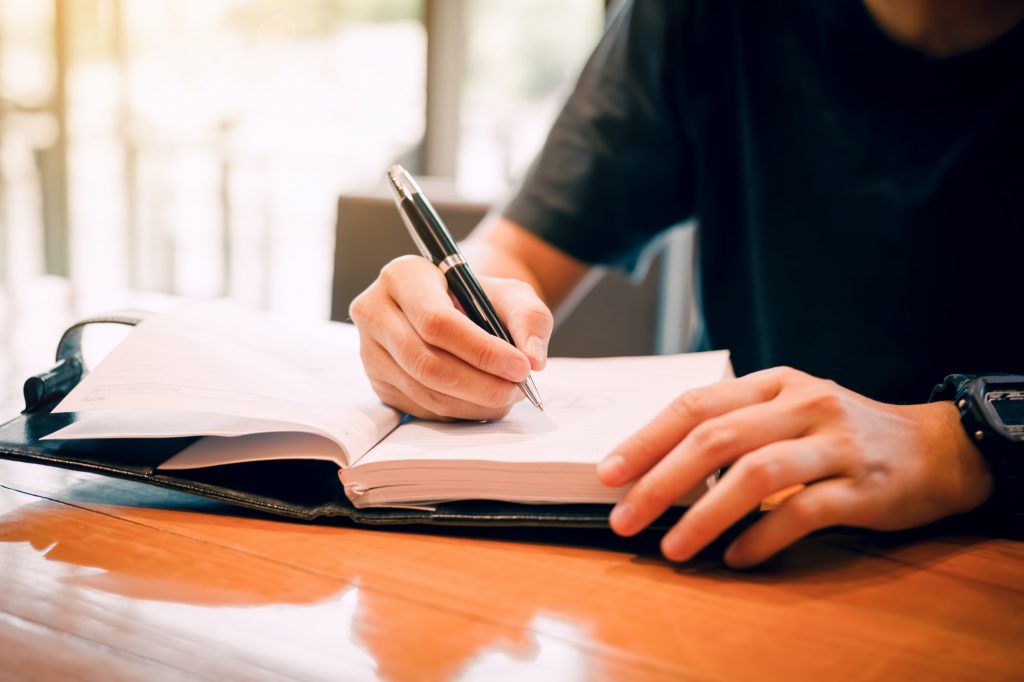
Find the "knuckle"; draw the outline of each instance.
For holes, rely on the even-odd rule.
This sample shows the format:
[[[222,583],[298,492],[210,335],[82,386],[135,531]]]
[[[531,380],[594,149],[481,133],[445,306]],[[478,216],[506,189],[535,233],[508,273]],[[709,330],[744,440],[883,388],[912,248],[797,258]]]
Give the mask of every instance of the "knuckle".
[[[709,407],[706,392],[700,389],[692,389],[683,393],[673,400],[669,407],[680,419],[691,419],[702,420],[709,414]]]
[[[531,306],[524,310],[523,315],[523,320],[529,329],[536,329],[548,331],[553,327],[553,315],[546,307],[540,304],[531,305]]]
[[[443,360],[430,350],[423,350],[416,355],[413,360],[410,374],[422,384],[429,386],[445,385],[448,380],[448,373]]]
[[[813,528],[822,524],[826,510],[822,501],[814,496],[805,494],[803,495],[798,495],[790,500],[788,504],[790,513],[797,526],[803,529]]]
[[[808,393],[804,400],[804,408],[816,414],[824,416],[836,416],[844,413],[844,401],[842,397],[832,386],[824,385]]]
[[[388,262],[381,268],[378,279],[386,288],[390,289],[407,281],[406,276],[409,270],[415,267],[419,267],[419,261],[424,261],[421,257],[409,255],[404,255]]]
[[[781,487],[782,473],[782,465],[776,460],[762,457],[741,459],[737,466],[739,475],[746,480],[751,487],[759,493],[766,494],[776,491]]]
[[[772,372],[782,381],[791,381],[799,379],[802,375],[802,372],[790,366],[782,365],[768,370]]]
[[[691,435],[693,445],[701,453],[707,456],[714,457],[730,449],[736,443],[737,435],[733,429],[713,422],[705,422],[694,429]]]
[[[394,260],[384,265],[381,269],[378,276],[378,280],[386,289],[390,289],[399,277],[398,271],[402,268],[398,260]]]
[[[498,355],[493,345],[489,343],[490,339],[482,339],[475,343],[475,347],[471,354],[472,364],[481,369],[488,369],[496,366],[498,361]]]
[[[423,313],[419,321],[418,328],[421,338],[434,346],[443,341],[450,327],[448,317],[444,311],[439,309],[431,309]]]
[[[886,488],[892,477],[892,473],[887,465],[879,462],[871,461],[863,462],[858,468],[857,475],[857,481],[860,488],[864,491],[873,493]]]
[[[829,437],[828,449],[836,454],[845,458],[850,469],[855,472],[866,471],[872,464],[872,460],[869,456],[864,442],[860,434],[850,430],[842,429],[831,433]]]
[[[365,290],[353,299],[349,306],[348,313],[350,319],[357,323],[368,318],[371,308],[368,304],[368,291]]]

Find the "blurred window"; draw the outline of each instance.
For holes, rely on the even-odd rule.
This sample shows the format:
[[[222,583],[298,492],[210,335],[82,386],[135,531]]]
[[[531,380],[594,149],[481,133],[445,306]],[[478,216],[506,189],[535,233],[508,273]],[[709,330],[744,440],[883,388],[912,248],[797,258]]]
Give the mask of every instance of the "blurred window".
[[[69,74],[74,275],[81,281],[109,281],[197,296],[227,294],[270,308],[323,315],[328,305],[335,202],[339,190],[355,191],[376,182],[386,164],[416,146],[422,135],[425,38],[418,1],[285,2],[274,0],[127,0],[123,5],[123,54],[82,55]],[[136,266],[123,275],[105,270],[103,254],[120,241],[124,260]],[[111,22],[98,13],[89,36]]]
[[[459,189],[469,195],[490,198],[500,195],[520,179],[542,144],[549,128],[601,33],[605,4],[599,0],[518,0],[514,2],[496,2],[492,0],[465,0],[465,73],[461,99],[458,144],[457,182]]]
[[[396,160],[419,170],[427,94],[425,2],[456,2],[463,28],[463,69],[438,77],[458,79],[457,186],[473,197],[496,198],[524,172],[600,31],[603,3],[599,0],[113,0],[0,0],[0,286],[9,288],[45,272],[71,275],[81,308],[99,308],[111,290],[134,288],[194,296],[228,295],[267,308],[321,318],[328,314],[336,195],[377,189],[385,168]]]

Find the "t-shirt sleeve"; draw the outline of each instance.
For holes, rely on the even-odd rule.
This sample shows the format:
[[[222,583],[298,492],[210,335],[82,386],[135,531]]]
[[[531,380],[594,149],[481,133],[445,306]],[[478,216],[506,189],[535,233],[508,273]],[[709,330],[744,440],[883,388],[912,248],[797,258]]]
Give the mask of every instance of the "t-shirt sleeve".
[[[681,124],[679,95],[672,83],[681,58],[682,6],[681,0],[639,0],[620,5],[611,17],[606,32],[583,71],[575,89],[557,119],[537,160],[528,172],[521,188],[504,210],[502,214],[566,253],[586,262],[632,268],[641,249],[661,231],[688,218],[693,212],[695,181],[692,149]]]

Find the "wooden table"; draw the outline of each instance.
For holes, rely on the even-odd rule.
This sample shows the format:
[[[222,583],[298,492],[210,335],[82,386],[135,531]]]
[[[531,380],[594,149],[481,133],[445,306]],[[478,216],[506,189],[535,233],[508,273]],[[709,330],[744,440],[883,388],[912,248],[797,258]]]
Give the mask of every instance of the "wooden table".
[[[1024,543],[965,535],[949,527],[891,536],[834,532],[805,541],[760,570],[735,573],[709,557],[678,567],[659,559],[654,538],[623,541],[601,532],[373,530],[341,525],[295,523],[249,513],[191,496],[28,464],[0,461],[0,679],[276,679],[495,680],[672,679],[958,679],[1024,679]]]

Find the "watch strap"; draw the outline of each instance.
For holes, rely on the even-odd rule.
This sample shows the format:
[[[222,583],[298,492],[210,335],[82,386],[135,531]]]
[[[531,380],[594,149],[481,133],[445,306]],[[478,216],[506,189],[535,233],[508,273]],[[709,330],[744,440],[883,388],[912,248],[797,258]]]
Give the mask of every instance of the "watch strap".
[[[948,401],[956,401],[969,387],[970,381],[978,375],[970,374],[951,374],[945,377],[942,383],[936,385],[933,389],[928,402]]]
[[[929,402],[952,401],[959,412],[961,424],[969,438],[988,463],[993,477],[994,487],[992,496],[978,512],[1002,525],[1018,531],[1024,528],[1024,443],[1011,441],[994,431],[975,404],[977,397],[972,395],[976,380],[985,376],[1001,376],[997,375],[951,374],[933,389]]]

